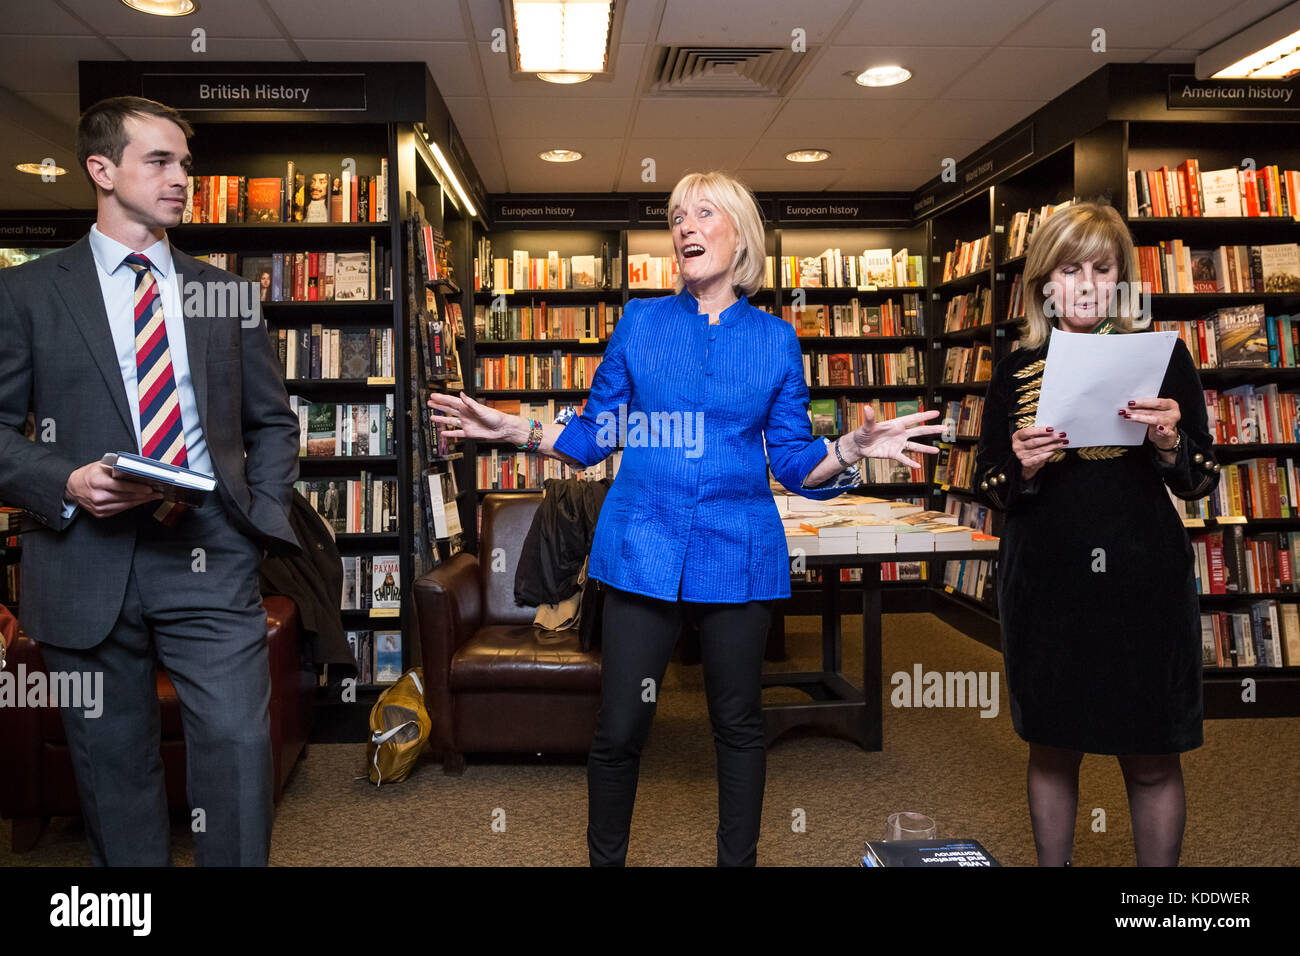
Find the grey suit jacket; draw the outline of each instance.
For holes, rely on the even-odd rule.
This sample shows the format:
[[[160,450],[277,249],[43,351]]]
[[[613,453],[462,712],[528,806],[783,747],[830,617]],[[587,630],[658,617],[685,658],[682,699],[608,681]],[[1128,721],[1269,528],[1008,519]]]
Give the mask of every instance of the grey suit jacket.
[[[134,427],[87,234],[72,246],[0,273],[0,501],[28,510],[45,526],[23,536],[21,622],[33,639],[63,648],[92,648],[110,633],[122,606],[138,526],[152,519],[153,504],[99,520],[80,509],[65,521],[61,499],[70,473],[110,452],[137,450]],[[229,316],[184,316],[192,385],[222,504],[232,524],[274,554],[296,554],[301,549],[288,520],[293,484],[298,475],[299,426],[288,400],[280,368],[263,322],[244,324],[235,310]],[[246,281],[172,249],[174,266],[183,282],[242,283]],[[29,409],[35,412],[36,441],[24,439],[23,429]]]

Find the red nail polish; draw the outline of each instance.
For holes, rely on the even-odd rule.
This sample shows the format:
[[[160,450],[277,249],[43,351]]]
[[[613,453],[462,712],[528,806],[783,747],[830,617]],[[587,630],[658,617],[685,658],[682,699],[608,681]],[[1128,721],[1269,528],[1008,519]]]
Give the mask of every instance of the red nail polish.
[[[1127,404],[1129,408],[1135,407],[1135,401],[1131,400],[1127,402]]]
[[[1128,414],[1125,409],[1121,409],[1117,411],[1117,415],[1125,416]]]
[[[1053,427],[1051,426],[1047,426],[1045,430],[1049,433],[1053,432]]]

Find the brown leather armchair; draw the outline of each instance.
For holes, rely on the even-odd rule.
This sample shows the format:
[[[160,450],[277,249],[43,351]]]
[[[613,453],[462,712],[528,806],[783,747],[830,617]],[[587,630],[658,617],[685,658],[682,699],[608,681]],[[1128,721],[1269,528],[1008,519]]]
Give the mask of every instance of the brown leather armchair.
[[[80,816],[81,809],[60,713],[54,708],[0,708],[0,817],[13,820],[12,847],[17,854],[34,848],[50,816]],[[294,602],[283,596],[265,597],[271,678],[270,723],[274,768],[274,799],[278,805],[286,782],[299,756],[304,755],[311,727],[317,681],[314,671],[301,665],[298,610]],[[169,678],[160,670],[157,683],[161,712],[161,746],[169,807],[187,807],[185,750],[179,701]],[[7,667],[14,670],[22,663],[29,674],[45,667],[38,645],[22,633],[8,652]]]
[[[516,606],[513,595],[515,574],[522,544],[542,496],[538,494],[490,494],[484,497],[479,553],[485,560],[463,552],[421,576],[414,585],[416,619],[421,646],[426,705],[433,723],[430,750],[442,757],[444,773],[463,773],[465,752],[556,753],[586,753],[589,749],[600,704],[600,653],[580,650],[577,630],[543,631],[532,624],[536,606]]]

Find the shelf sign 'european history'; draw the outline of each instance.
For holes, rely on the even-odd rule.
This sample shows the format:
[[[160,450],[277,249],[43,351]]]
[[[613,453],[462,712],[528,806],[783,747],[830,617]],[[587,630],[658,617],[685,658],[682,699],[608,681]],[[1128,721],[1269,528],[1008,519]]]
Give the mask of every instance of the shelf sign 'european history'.
[[[1168,77],[1167,109],[1285,110],[1300,109],[1300,86],[1290,80],[1209,79],[1201,80],[1192,75],[1175,74]]]
[[[366,107],[365,75],[358,73],[312,74],[225,73],[211,74],[145,73],[141,75],[141,95],[186,111],[274,110],[281,111],[364,111]]]

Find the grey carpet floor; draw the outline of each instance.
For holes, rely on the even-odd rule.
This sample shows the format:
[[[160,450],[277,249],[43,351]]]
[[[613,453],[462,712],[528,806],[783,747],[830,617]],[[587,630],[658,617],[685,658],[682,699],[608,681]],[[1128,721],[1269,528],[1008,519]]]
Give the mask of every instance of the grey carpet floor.
[[[1012,730],[1000,655],[928,614],[895,614],[884,620],[884,752],[867,753],[842,740],[805,734],[783,738],[769,750],[759,865],[854,866],[863,840],[881,838],[889,812],[915,809],[936,819],[940,835],[975,837],[1006,865],[1033,865],[1035,857],[1024,787],[1027,747]],[[585,865],[586,786],[584,761],[570,758],[472,759],[463,777],[444,775],[437,763],[425,760],[404,783],[376,789],[361,779],[364,744],[313,745],[295,771],[276,816],[270,863],[285,866],[320,865]],[[1189,799],[1183,865],[1290,864],[1300,833],[1300,719],[1206,721],[1204,746],[1182,758]],[[715,763],[700,669],[673,662],[666,677],[657,718],[643,757],[628,860],[630,865],[714,865],[716,797]],[[1127,802],[1116,759],[1089,755],[1081,768],[1075,864],[1131,866],[1134,860]],[[925,670],[999,672],[999,715],[982,719],[977,709],[896,709],[889,704],[889,675],[920,663]],[[18,856],[10,852],[9,824],[0,823],[0,865],[82,865],[88,860],[79,820],[55,820],[34,851]],[[769,669],[813,670],[818,660],[820,618],[787,619],[788,662]],[[846,615],[844,667],[848,675],[861,672],[860,619]],[[173,832],[177,864],[193,862],[188,833],[182,822]],[[772,702],[802,699],[796,692],[774,688],[764,693]]]

